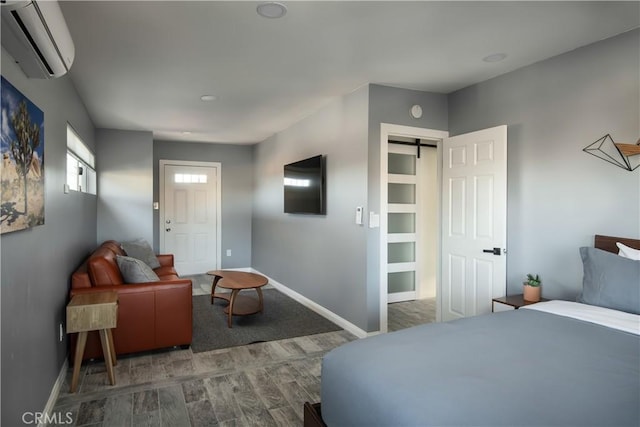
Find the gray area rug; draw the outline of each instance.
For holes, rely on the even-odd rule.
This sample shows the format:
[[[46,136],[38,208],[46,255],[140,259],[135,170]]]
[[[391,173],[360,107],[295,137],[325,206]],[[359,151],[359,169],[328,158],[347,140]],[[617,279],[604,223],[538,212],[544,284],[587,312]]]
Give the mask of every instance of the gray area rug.
[[[215,299],[215,304],[211,304],[209,295],[201,295],[193,296],[193,336],[191,348],[194,353],[250,344],[257,342],[271,341],[341,330],[342,328],[275,289],[264,289],[264,312],[246,316],[233,316],[233,328],[227,328],[227,317],[223,311],[228,302],[221,299]],[[244,290],[241,294],[258,297],[254,290]]]

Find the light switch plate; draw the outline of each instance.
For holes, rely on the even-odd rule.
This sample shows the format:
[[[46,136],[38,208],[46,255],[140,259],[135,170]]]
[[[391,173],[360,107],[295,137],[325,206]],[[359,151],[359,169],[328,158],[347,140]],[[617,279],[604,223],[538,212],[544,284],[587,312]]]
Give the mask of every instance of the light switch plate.
[[[380,215],[375,213],[376,212],[370,212],[369,221],[369,228],[376,228],[380,227]]]

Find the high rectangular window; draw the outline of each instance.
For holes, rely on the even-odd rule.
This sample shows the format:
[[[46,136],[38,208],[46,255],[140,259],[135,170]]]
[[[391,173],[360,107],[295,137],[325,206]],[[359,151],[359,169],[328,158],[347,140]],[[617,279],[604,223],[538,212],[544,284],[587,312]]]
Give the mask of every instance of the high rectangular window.
[[[67,184],[70,190],[93,194],[97,194],[97,188],[95,166],[95,156],[84,143],[69,123],[67,123]]]

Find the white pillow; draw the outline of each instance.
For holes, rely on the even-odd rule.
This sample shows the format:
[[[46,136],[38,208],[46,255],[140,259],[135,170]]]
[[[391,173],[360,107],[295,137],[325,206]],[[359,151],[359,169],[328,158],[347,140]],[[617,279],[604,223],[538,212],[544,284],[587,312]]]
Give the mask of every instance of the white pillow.
[[[616,242],[616,244],[619,249],[618,255],[627,258],[634,260],[640,260],[640,250],[629,247],[619,242]]]

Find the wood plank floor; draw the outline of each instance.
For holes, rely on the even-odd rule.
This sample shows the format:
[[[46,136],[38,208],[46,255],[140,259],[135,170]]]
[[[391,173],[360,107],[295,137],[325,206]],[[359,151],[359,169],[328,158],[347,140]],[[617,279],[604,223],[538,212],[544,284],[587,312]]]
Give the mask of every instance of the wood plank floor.
[[[69,394],[72,373],[70,368],[54,409],[61,421],[74,420],[71,424],[59,424],[67,426],[117,427],[136,426],[196,427],[205,426],[302,426],[304,401],[320,402],[320,374],[322,358],[328,351],[357,338],[346,330],[199,353],[178,349],[119,358],[116,367],[116,386],[109,385],[103,362],[90,363],[82,365],[78,393]],[[395,330],[429,321],[432,303],[423,301],[391,304],[389,308],[389,328]],[[432,314],[435,320],[435,301]]]
[[[432,323],[436,321],[436,298],[423,299],[398,303],[393,303],[388,305],[388,330],[391,332],[426,323]]]

